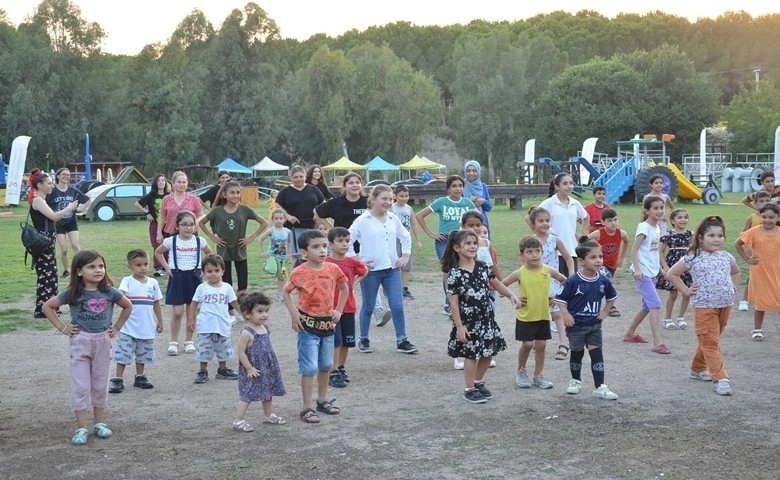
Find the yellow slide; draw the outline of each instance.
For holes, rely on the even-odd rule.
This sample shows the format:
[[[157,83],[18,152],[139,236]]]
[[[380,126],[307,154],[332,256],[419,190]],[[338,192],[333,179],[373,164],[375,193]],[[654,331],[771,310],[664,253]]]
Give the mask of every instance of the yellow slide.
[[[676,165],[672,163],[665,164],[674,174],[678,182],[678,189],[677,194],[680,199],[685,200],[702,200],[702,190],[685,177]]]

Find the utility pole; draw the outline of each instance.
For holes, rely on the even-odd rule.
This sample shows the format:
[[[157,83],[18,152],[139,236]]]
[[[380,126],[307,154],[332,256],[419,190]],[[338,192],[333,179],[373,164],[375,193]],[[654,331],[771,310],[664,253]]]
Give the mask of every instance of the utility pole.
[[[759,84],[761,68],[760,66],[753,68],[753,71],[755,75],[755,80],[756,90],[757,92],[759,88]]]

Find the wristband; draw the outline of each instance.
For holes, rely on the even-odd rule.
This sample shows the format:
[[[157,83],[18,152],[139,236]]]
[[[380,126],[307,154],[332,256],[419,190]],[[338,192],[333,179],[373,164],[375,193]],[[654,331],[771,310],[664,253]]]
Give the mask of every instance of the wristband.
[[[65,324],[61,330],[60,329],[61,333],[63,333],[64,334],[66,329],[69,327],[66,325]]]

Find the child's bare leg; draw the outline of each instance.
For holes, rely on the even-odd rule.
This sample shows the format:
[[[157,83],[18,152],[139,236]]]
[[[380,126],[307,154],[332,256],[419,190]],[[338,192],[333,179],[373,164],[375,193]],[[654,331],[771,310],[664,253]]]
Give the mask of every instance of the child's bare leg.
[[[765,313],[764,311],[754,310],[754,329],[759,330],[763,329],[762,328]]]
[[[474,388],[474,385],[477,372],[477,361],[474,359],[468,359],[468,358],[464,360],[464,377],[465,385],[466,389]]]
[[[236,412],[235,421],[238,422],[245,419],[246,414],[249,406],[251,404],[248,402],[240,401],[238,404]]]
[[[344,346],[339,346],[334,349],[334,358],[333,369],[337,369],[338,367],[345,366],[348,358],[349,348]]]
[[[636,334],[636,330],[648,314],[649,312],[645,310],[640,309],[635,315],[626,332],[623,338],[633,338]]]
[[[660,309],[653,309],[648,312],[648,316],[652,334],[653,338],[653,342],[654,346],[660,345],[662,342],[660,335],[660,322],[659,318],[660,314]]]
[[[743,293],[743,301],[748,301],[748,294],[749,276],[746,280],[746,282]]]
[[[317,375],[317,379],[318,385],[317,384],[318,398],[318,402],[324,402],[328,400],[327,395],[328,383],[329,375],[329,371],[318,371]]]
[[[301,385],[303,405],[304,409],[313,408],[312,398],[312,394],[314,379],[313,375],[305,375],[301,377]]]
[[[172,308],[172,313],[170,323],[171,341],[178,342],[179,332],[180,334],[182,316],[184,312],[184,305],[174,305]]]
[[[555,323],[557,329],[557,333],[559,338],[559,344],[562,345],[568,346],[568,339],[566,335],[565,329],[565,325],[561,314],[559,311],[551,312],[552,319]]]
[[[410,272],[411,271],[401,270],[402,280],[402,287],[404,288],[408,288],[409,284]]]
[[[224,361],[218,361],[218,367],[219,369],[223,369],[227,368],[226,362]],[[205,369],[208,367],[203,366],[203,363],[201,363],[202,367],[201,369]]]
[[[546,340],[534,340],[535,356],[535,362],[534,373],[539,374],[543,373],[544,369],[545,356]]]
[[[689,305],[690,297],[683,295],[682,296],[679,309],[678,318],[683,318],[685,315],[687,311]]]
[[[135,362],[136,375],[143,375],[145,370],[145,364],[137,362]],[[117,364],[117,376],[120,377],[123,376],[119,374],[119,364]],[[123,367],[122,372],[124,372],[124,368]]]
[[[103,423],[103,421],[105,409],[104,407],[93,407],[93,417],[94,423]],[[84,415],[86,416],[86,411],[84,411]],[[86,423],[86,418],[84,420]]]
[[[194,331],[189,331],[189,329],[185,329],[185,341],[189,342],[193,340]],[[189,318],[191,307],[192,309],[192,304],[188,303],[185,307],[187,318]]]
[[[475,377],[475,381],[483,381],[490,364],[492,357],[482,357],[476,361]]]
[[[285,282],[284,280],[278,280],[277,283],[277,291],[278,293],[282,293],[282,292]]]
[[[677,290],[670,290],[665,305],[665,319],[671,319],[673,314],[674,305],[677,299],[678,294]]]
[[[533,342],[529,341],[522,341],[520,349],[518,355],[518,371],[522,371],[526,369],[526,365],[531,351],[533,347]]]
[[[126,365],[118,363],[117,362],[116,369],[116,377],[123,377]],[[138,368],[138,364],[136,362],[136,369]]]
[[[86,428],[86,424],[87,410],[85,409],[83,410],[79,410],[75,411],[76,422],[78,428]]]
[[[268,400],[262,402],[263,413],[265,417],[269,417],[271,415],[272,411],[272,399],[268,399]]]

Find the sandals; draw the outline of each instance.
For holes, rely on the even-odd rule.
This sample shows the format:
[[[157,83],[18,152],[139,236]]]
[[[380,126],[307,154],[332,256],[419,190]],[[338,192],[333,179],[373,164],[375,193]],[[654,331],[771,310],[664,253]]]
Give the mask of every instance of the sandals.
[[[170,356],[177,356],[178,354],[179,343],[175,341],[170,341],[167,350],[167,354]]]
[[[307,408],[300,413],[300,420],[305,423],[312,424],[316,424],[320,423],[319,417],[313,409]]]
[[[611,317],[620,317],[621,315],[620,311],[615,307],[613,306],[610,311],[608,315]]]
[[[253,432],[254,428],[245,420],[241,420],[237,422],[235,420],[233,423],[233,428],[234,430],[246,433]]]
[[[185,341],[184,346],[184,352],[188,354],[194,353],[196,352],[196,348],[193,341]]]
[[[663,328],[669,330],[678,330],[679,328],[677,324],[673,319],[664,319],[663,322]]]
[[[280,425],[284,425],[287,423],[285,419],[273,413],[271,413],[268,417],[264,417],[262,422],[265,424]]]
[[[648,343],[648,341],[639,335],[637,333],[635,336],[631,337],[625,337],[623,338],[623,342],[634,343]]]
[[[755,341],[763,341],[764,337],[762,329],[753,329],[751,333],[752,339]]]
[[[664,344],[660,344],[655,346],[650,350],[654,353],[661,354],[671,354],[671,350]]]
[[[330,400],[326,400],[322,402],[316,401],[316,411],[324,413],[328,415],[336,415],[340,413],[340,409],[331,403],[336,400],[334,399]]]
[[[679,330],[684,330],[686,329],[688,325],[686,321],[685,321],[683,317],[681,317],[677,319],[676,324]]]
[[[565,360],[568,358],[570,349],[568,346],[560,344],[554,358],[557,360]]]
[[[78,428],[72,437],[71,442],[72,445],[83,445],[87,443],[88,432],[86,428]]]
[[[100,438],[108,438],[112,436],[113,432],[109,429],[107,427],[105,423],[96,423],[93,427],[93,433]]]

